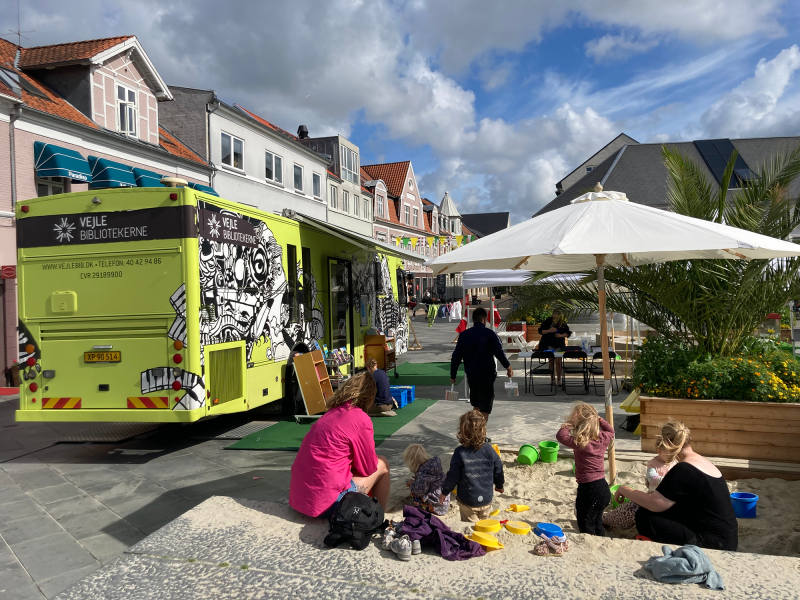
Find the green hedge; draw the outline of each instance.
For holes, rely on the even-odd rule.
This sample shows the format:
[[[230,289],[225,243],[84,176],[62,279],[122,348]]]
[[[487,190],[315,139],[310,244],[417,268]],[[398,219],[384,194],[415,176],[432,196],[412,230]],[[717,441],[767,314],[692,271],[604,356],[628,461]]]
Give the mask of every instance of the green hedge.
[[[641,390],[643,394],[664,397],[774,402],[800,402],[800,362],[793,360],[790,346],[770,340],[751,338],[740,355],[729,357],[700,356],[694,346],[657,339],[646,342],[634,366],[633,381]]]

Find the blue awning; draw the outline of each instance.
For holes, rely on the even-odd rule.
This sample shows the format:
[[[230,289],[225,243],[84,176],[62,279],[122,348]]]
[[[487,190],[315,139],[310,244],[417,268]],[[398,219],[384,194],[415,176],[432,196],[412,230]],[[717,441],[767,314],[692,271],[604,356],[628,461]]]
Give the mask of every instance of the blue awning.
[[[160,181],[163,175],[148,170],[137,168],[133,168],[133,172],[136,184],[139,187],[163,187]]]
[[[209,194],[217,197],[220,195],[211,187],[194,183],[188,183],[188,187],[197,191]]]
[[[92,185],[92,189],[130,187],[136,187],[136,182],[132,168],[127,165],[106,159],[89,156],[88,161],[91,168]]]
[[[92,182],[92,172],[86,159],[77,151],[47,143],[36,141],[34,145],[35,167],[37,177],[60,177],[69,179],[75,182],[86,183]]]

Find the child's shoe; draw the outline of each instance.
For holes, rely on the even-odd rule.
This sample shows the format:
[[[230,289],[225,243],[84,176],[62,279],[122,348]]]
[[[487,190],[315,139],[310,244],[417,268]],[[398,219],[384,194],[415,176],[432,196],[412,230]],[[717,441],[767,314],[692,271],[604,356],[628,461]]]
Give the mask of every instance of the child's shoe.
[[[418,555],[422,553],[420,540],[413,540],[412,543],[412,549],[411,551],[412,555]]]
[[[403,536],[393,540],[391,544],[391,549],[398,557],[402,561],[410,561],[412,550],[412,545],[407,535]]]
[[[387,527],[385,531],[383,540],[382,545],[383,550],[391,550],[392,543],[395,537],[395,530],[391,527]]]

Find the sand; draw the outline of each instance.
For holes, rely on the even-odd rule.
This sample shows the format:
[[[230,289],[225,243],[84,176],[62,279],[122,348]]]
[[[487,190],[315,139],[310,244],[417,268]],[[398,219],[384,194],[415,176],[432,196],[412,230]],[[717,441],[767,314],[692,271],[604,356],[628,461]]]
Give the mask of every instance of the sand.
[[[502,453],[506,482],[503,495],[495,495],[494,505],[502,511],[496,518],[527,522],[533,526],[540,521],[558,524],[574,540],[576,535],[582,540],[576,547],[589,551],[588,560],[594,560],[594,552],[601,561],[607,551],[623,552],[632,542],[624,542],[619,548],[615,542],[610,546],[601,539],[579,534],[575,517],[574,504],[577,486],[572,470],[573,460],[561,459],[551,464],[537,463],[531,466],[516,464],[516,454]],[[752,492],[759,496],[757,519],[739,519],[739,551],[770,555],[800,557],[800,481],[789,482],[778,479],[728,481],[730,491]],[[645,461],[617,461],[618,482],[644,491]],[[391,498],[387,513],[391,518],[402,519],[402,506],[408,498],[407,490],[397,489]],[[497,536],[502,543],[533,545],[537,542],[533,535],[517,536],[504,530]],[[467,524],[460,522],[458,507],[455,501],[444,519],[454,530],[466,532],[471,530]],[[633,539],[637,532],[632,529],[607,531],[611,538]],[[510,504],[525,504],[532,508],[528,511],[518,513],[504,512]],[[444,466],[449,464],[449,455],[441,457]]]

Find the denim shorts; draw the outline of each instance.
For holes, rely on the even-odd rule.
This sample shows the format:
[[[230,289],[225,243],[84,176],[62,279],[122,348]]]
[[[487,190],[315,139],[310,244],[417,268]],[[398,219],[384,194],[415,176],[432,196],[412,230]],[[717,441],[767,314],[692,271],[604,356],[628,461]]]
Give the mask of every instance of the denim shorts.
[[[335,510],[336,507],[343,497],[349,492],[357,492],[358,488],[354,481],[351,479],[348,487],[339,494],[337,498],[327,510],[323,512],[320,516],[322,518],[330,518]]]

